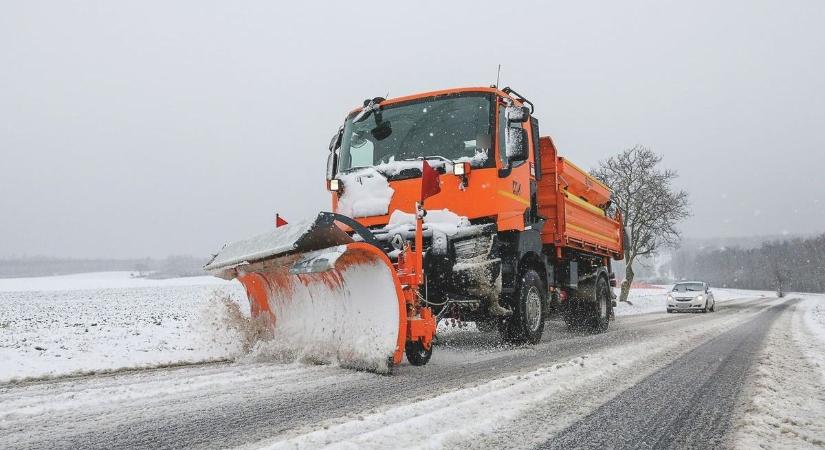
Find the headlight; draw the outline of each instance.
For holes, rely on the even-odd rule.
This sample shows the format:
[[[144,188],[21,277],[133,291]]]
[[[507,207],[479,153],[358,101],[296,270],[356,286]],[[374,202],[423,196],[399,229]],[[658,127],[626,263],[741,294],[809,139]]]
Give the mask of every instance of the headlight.
[[[341,184],[339,179],[330,179],[328,183],[328,187],[329,191],[337,192],[341,189]]]
[[[460,163],[455,163],[453,166],[453,174],[457,176],[464,176],[470,173],[470,164],[465,162],[458,162]]]
[[[667,295],[667,300],[673,300],[673,296],[670,294]]]
[[[702,295],[698,295],[697,298],[700,302],[701,301],[704,299],[704,296]]]

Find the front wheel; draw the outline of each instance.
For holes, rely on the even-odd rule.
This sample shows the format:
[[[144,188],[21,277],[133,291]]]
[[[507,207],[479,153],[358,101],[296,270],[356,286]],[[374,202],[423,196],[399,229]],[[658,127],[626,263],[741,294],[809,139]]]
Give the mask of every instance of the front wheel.
[[[541,278],[535,270],[530,269],[525,272],[515,300],[513,315],[502,323],[500,329],[503,339],[509,342],[535,344],[540,341],[543,333],[545,311],[547,306],[545,289]]]
[[[405,353],[408,361],[414,366],[422,366],[427,364],[431,357],[433,348],[432,343],[430,344],[429,349],[425,348],[422,342],[418,341],[407,341],[405,348]]]

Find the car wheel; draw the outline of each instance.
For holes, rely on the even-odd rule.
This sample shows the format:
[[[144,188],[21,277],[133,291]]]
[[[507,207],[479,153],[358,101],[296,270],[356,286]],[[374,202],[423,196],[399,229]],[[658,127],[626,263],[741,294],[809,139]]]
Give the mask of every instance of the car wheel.
[[[707,301],[706,299],[705,304],[701,311],[703,313],[707,313],[709,309],[708,306],[708,299]]]

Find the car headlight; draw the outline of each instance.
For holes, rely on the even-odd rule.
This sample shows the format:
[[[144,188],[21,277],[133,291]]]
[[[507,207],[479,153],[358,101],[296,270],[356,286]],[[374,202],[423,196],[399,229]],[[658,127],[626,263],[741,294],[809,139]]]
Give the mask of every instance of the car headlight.
[[[697,300],[702,301],[704,298],[704,296],[702,295],[698,295],[697,298]]]
[[[673,296],[670,294],[667,295],[667,300],[673,300]]]

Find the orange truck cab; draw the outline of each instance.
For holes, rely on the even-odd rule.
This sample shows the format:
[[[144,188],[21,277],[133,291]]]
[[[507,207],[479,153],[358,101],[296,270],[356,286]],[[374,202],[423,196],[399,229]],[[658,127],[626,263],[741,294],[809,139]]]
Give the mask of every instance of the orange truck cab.
[[[507,341],[538,342],[543,332],[545,318],[553,311],[560,311],[570,324],[601,331],[607,328],[613,307],[611,259],[623,258],[623,232],[620,216],[609,216],[611,190],[559,154],[550,137],[541,137],[533,103],[510,88],[480,87],[443,90],[389,99],[377,98],[366,100],[363,106],[351,111],[331,141],[326,181],[332,196],[333,211],[347,220],[348,230],[379,246],[393,261],[415,234],[414,218],[422,187],[423,163],[438,171],[440,192],[426,199],[423,240],[425,283],[422,300],[440,317],[476,321],[481,327],[498,328]]]

